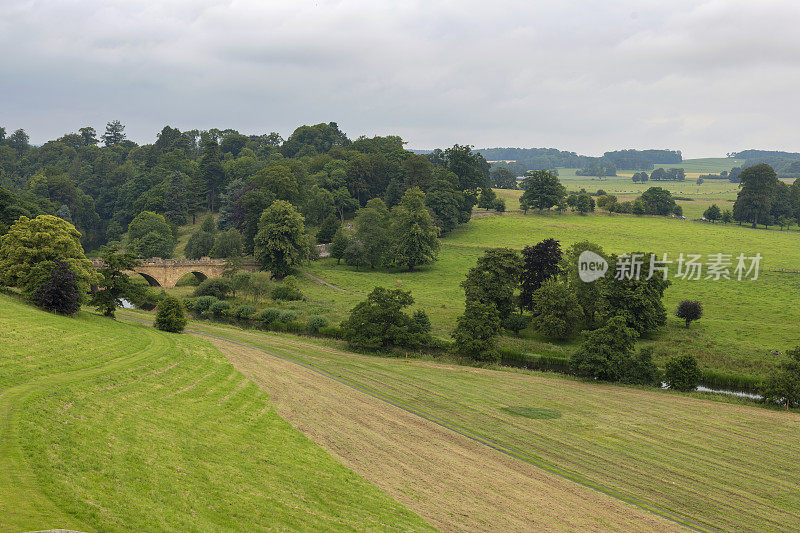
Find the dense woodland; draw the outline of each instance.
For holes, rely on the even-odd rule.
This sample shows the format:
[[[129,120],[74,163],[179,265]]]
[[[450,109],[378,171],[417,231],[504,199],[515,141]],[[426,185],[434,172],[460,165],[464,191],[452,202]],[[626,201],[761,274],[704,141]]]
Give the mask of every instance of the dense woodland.
[[[239,231],[245,253],[252,253],[260,216],[276,199],[287,202],[303,215],[306,225],[319,226],[349,217],[371,200],[379,197],[390,211],[409,190],[418,189],[441,235],[467,220],[489,175],[489,163],[465,145],[418,155],[404,149],[402,139],[396,136],[350,139],[333,123],[299,127],[285,141],[279,134],[245,135],[234,130],[182,131],[166,125],[152,144],[139,145],[125,137],[124,125],[113,120],[100,135],[93,127],[85,127],[39,146],[31,146],[27,133],[20,129],[9,134],[0,127],[0,235],[19,217],[53,214],[73,223],[82,234],[82,245],[91,251],[106,243],[121,241],[127,231],[129,248],[143,257],[157,252],[162,258],[170,256],[178,227],[194,219],[199,212],[219,212],[219,229]],[[164,222],[173,236],[165,235]]]

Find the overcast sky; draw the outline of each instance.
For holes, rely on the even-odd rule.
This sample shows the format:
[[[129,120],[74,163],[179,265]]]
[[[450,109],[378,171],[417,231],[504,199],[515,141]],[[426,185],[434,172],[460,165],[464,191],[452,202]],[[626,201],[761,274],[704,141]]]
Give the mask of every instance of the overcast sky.
[[[184,129],[233,128],[247,134],[277,131],[285,137],[298,125],[334,121],[349,135],[399,134],[414,148],[444,147],[456,143],[486,146],[555,147],[592,155],[619,148],[679,148],[689,157],[716,156],[744,148],[800,150],[800,3],[795,0],[634,1],[552,0],[453,2],[356,0],[339,2],[186,0],[154,1],[0,0],[0,124],[10,131],[22,126],[36,144],[90,124],[101,131],[108,120],[121,119],[131,140],[150,143],[165,124]]]

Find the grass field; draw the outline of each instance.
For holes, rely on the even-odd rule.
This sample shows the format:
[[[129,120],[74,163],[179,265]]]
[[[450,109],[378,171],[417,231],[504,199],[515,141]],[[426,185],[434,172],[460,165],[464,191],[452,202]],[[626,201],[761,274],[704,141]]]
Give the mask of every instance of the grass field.
[[[799,414],[767,410],[750,406],[712,401],[702,394],[681,394],[583,382],[544,374],[468,368],[433,363],[356,355],[337,348],[340,344],[279,335],[248,332],[198,322],[191,327],[263,348],[270,353],[298,360],[356,388],[426,417],[432,417],[453,430],[469,432],[515,453],[522,460],[551,472],[560,472],[606,493],[672,513],[706,528],[727,531],[783,531],[800,529],[800,497],[796,484],[800,471],[800,444],[796,438],[800,425]],[[263,365],[269,367],[267,352]]]
[[[507,246],[519,249],[549,237],[557,238],[564,247],[580,240],[596,241],[608,252],[621,253],[635,251],[667,253],[672,260],[680,253],[729,253],[762,254],[761,273],[757,281],[673,280],[673,285],[666,291],[665,302],[670,315],[679,301],[686,298],[702,300],[706,313],[688,332],[677,318],[670,316],[667,327],[655,338],[644,342],[656,344],[656,358],[661,363],[672,354],[689,353],[698,357],[705,368],[762,376],[780,360],[770,350],[784,351],[798,343],[796,325],[800,320],[800,309],[793,304],[793,296],[800,287],[800,275],[768,271],[772,269],[800,269],[800,231],[754,230],[733,225],[710,224],[657,217],[596,214],[590,216],[521,214],[508,213],[501,216],[481,216],[444,238],[438,262],[414,272],[356,270],[330,259],[314,262],[307,267],[309,273],[349,292],[341,292],[305,278],[302,288],[311,301],[294,305],[323,313],[335,322],[345,317],[349,309],[376,285],[395,287],[398,282],[415,296],[416,304],[430,313],[436,335],[447,336],[463,307],[463,292],[459,284],[485,247]],[[571,352],[576,342],[553,345],[523,331],[523,340],[508,336],[501,341],[533,352],[565,355]]]
[[[346,468],[278,416],[267,395],[245,378],[209,342],[185,335],[164,334],[146,326],[125,324],[81,312],[74,318],[61,317],[30,308],[6,296],[0,298],[0,531],[22,531],[61,528],[89,531],[375,530],[427,530],[425,521]]]

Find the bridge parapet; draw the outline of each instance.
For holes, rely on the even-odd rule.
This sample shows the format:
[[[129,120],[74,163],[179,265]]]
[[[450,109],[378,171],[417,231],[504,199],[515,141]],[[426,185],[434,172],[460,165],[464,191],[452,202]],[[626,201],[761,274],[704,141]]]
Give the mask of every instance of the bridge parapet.
[[[132,272],[141,274],[152,286],[173,287],[181,277],[189,273],[193,274],[201,280],[208,278],[220,278],[228,265],[228,259],[212,259],[208,257],[197,259],[165,259],[154,257],[143,260]],[[252,271],[258,269],[258,264],[252,259],[243,260],[239,265],[241,269]],[[91,261],[94,268],[103,268],[105,264],[101,258],[92,258]]]

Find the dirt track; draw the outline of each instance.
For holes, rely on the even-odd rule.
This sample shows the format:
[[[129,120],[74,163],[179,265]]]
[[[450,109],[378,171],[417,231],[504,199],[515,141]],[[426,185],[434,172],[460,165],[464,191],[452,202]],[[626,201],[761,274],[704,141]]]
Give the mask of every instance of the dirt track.
[[[448,531],[615,530],[668,531],[682,529],[679,525],[636,507],[542,470],[489,448],[468,438],[299,365],[267,354],[260,350],[216,339],[209,339],[247,376],[269,393],[280,415],[344,464],[440,529]]]

